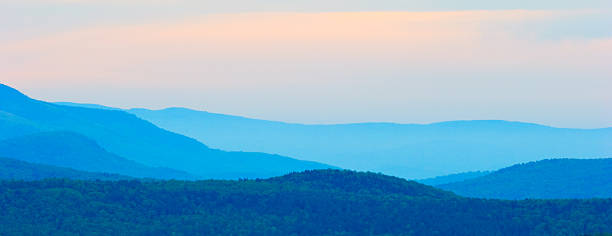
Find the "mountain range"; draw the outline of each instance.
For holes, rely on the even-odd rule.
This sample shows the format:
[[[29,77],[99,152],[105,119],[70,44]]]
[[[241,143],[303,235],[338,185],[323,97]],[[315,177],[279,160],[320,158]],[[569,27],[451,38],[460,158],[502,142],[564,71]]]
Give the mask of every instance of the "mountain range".
[[[0,235],[255,235],[597,235],[612,231],[612,159],[588,159],[611,155],[610,129],[565,129],[526,123],[502,121],[454,121],[424,125],[383,123],[328,125],[304,125],[261,120],[176,108],[155,111],[142,109],[126,110],[92,104],[50,103],[33,99],[8,86],[0,85],[0,225]],[[341,167],[391,173],[397,176],[340,169],[330,165],[285,157],[293,155],[301,159],[328,162]],[[406,180],[462,171],[468,172],[412,181]],[[549,156],[578,157],[583,159],[539,159]],[[520,163],[526,162],[499,169],[504,163]]]
[[[537,124],[496,120],[455,121],[429,124],[365,123],[328,125],[305,125],[254,119],[180,108],[171,108],[161,110],[131,109],[127,111],[162,128],[192,137],[213,147],[228,150],[255,151],[289,156],[301,159],[321,162],[348,169],[379,172],[411,179],[427,178],[455,173],[479,170],[493,170],[519,163],[552,158],[599,158],[612,156],[612,128],[584,129],[556,128]]]
[[[439,168],[440,172],[451,171],[461,160],[470,172],[419,180],[423,183],[470,197],[510,199],[539,198],[573,198],[612,197],[608,183],[612,181],[610,159],[585,159],[590,156],[607,156],[610,150],[609,129],[562,129],[526,123],[499,121],[461,121],[438,123],[427,125],[407,125],[384,123],[333,125],[303,125],[259,120],[176,108],[157,111],[138,109],[124,110],[99,105],[70,103],[54,104],[32,99],[7,86],[0,86],[0,156],[20,160],[32,165],[40,165],[55,168],[55,172],[61,172],[61,168],[91,173],[114,174],[138,178],[177,179],[188,180],[212,178],[225,179],[271,177],[302,170],[334,168],[328,165],[258,152],[223,151],[211,148],[194,139],[162,129],[144,119],[150,120],[160,126],[172,129],[191,126],[195,128],[175,131],[188,133],[203,140],[198,134],[206,134],[206,141],[221,147],[223,142],[233,142],[239,147],[268,148],[295,152],[313,147],[307,154],[320,154],[316,157],[332,162],[345,160],[330,158],[321,149],[344,155],[353,154],[357,161],[367,153],[373,153],[369,159],[361,159],[364,165],[371,161],[371,167],[361,167],[366,170],[382,172],[377,165],[384,164],[398,167],[400,177],[417,176],[435,172],[411,172],[401,168],[404,164],[412,168]],[[520,154],[530,157],[517,159],[536,159],[537,153],[555,153],[563,157],[586,153],[583,159],[560,159],[531,162],[512,166],[495,171],[472,171],[483,165],[494,166],[511,161]],[[398,157],[391,154],[411,153],[421,158]],[[265,138],[279,141],[275,145]],[[430,156],[436,153],[447,154],[440,156]],[[387,140],[386,144],[376,139]]]
[[[284,156],[250,152],[229,152],[211,148],[191,138],[159,128],[153,124],[121,110],[99,109],[59,105],[32,99],[10,87],[0,84],[0,140],[52,132],[69,132],[81,135],[81,139],[71,136],[72,140],[83,141],[82,137],[92,140],[102,149],[94,148],[97,153],[105,151],[116,157],[120,157],[151,168],[167,168],[185,172],[198,178],[258,178],[276,176],[295,171],[332,168],[332,166],[314,162],[298,160]],[[84,164],[91,155],[72,155],[83,159]],[[91,142],[86,142],[91,147],[95,147]],[[19,139],[25,141],[31,138]],[[41,148],[40,152],[47,152]],[[4,156],[10,158],[18,158],[10,156]],[[47,164],[59,164],[56,162]]]

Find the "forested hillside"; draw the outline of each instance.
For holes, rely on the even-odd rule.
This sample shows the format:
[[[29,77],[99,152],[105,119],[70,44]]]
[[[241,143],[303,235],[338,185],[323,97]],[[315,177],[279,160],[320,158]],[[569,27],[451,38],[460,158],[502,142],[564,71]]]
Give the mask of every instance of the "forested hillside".
[[[579,235],[612,232],[612,200],[539,200],[517,201],[487,200],[462,198],[418,183],[375,174],[333,170],[322,170],[300,173],[264,180],[220,181],[200,181],[196,182],[168,181],[143,182],[139,181],[91,182],[68,180],[51,180],[32,182],[0,182],[0,235],[255,235]]]
[[[437,185],[437,187],[451,191],[463,196],[483,198],[512,199],[524,199],[528,198],[549,199],[592,198],[612,198],[612,158],[606,159],[553,159],[519,164],[499,170],[484,176],[453,183]]]

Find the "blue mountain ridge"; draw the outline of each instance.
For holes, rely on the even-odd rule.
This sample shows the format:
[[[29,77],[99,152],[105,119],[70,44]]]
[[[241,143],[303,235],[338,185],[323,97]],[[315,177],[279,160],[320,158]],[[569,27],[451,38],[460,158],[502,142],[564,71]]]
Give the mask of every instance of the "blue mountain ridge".
[[[0,136],[0,140],[43,132],[60,131],[67,131],[80,134],[94,141],[106,151],[147,166],[169,168],[187,172],[202,178],[225,178],[229,179],[242,178],[261,178],[275,176],[301,170],[336,168],[331,166],[315,162],[298,160],[283,156],[262,153],[244,152],[230,152],[213,149],[191,138],[159,128],[152,124],[133,115],[120,110],[97,109],[58,105],[32,99],[10,87],[0,84]]]
[[[436,187],[453,192],[466,197],[486,198],[516,200],[525,199],[558,199],[603,198],[612,198],[612,158],[604,158],[602,159],[550,159],[513,165],[479,177],[438,185]]]
[[[10,158],[0,158],[0,180],[8,180],[31,181],[50,179],[64,179],[87,180],[104,180],[108,181],[123,180],[130,180],[134,178],[115,174],[102,173],[86,172],[68,168],[64,168],[50,165],[31,163]]]
[[[184,108],[170,108],[161,110],[131,109],[126,111],[166,129],[203,141],[212,147],[227,150],[240,150],[273,153],[309,160],[327,163],[343,168],[378,172],[410,179],[420,179],[456,173],[480,170],[494,170],[518,163],[553,158],[599,158],[612,156],[612,128],[586,129],[559,128],[529,123],[498,120],[477,120],[455,121],[425,124],[367,123],[327,125],[307,125],[270,121],[192,110]]]
[[[131,161],[108,152],[100,147],[95,141],[91,140],[84,136],[76,133],[63,131],[54,131],[50,132],[44,132],[12,138],[0,140],[0,156],[7,157],[35,164],[41,164],[92,172],[111,173],[134,177],[143,178],[171,179],[194,180],[198,177],[182,171],[179,171],[166,168],[153,168]]]

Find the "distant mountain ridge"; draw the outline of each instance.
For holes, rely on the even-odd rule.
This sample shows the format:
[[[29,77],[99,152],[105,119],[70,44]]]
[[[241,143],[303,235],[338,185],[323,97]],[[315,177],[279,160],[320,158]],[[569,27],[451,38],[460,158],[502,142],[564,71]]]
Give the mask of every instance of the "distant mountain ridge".
[[[127,111],[169,130],[189,136],[205,142],[213,147],[229,150],[259,151],[297,157],[303,159],[319,161],[350,169],[379,172],[411,179],[419,179],[477,170],[490,170],[502,168],[518,162],[525,162],[551,158],[571,157],[576,158],[600,158],[612,155],[612,128],[584,129],[557,128],[538,124],[497,120],[450,121],[427,124],[367,123],[327,125],[307,125],[270,121],[199,111],[183,108],[170,108],[159,110],[151,110],[136,108]]]
[[[111,107],[102,105],[94,104],[75,103],[71,102],[53,102],[53,104],[65,106],[81,107],[86,108],[98,109],[111,110],[121,110],[123,109]]]
[[[493,171],[469,171],[471,172],[466,172],[460,173],[441,176],[431,178],[416,180],[414,180],[420,183],[432,186],[434,186],[451,183],[463,181],[480,177],[490,174]]]
[[[97,109],[59,105],[36,100],[30,98],[16,90],[0,83],[0,126],[3,130],[0,134],[0,140],[43,132],[66,131],[81,134],[94,141],[107,151],[130,160],[152,167],[164,167],[188,172],[202,178],[259,178],[276,176],[291,172],[312,169],[325,169],[334,167],[320,163],[298,160],[278,155],[273,155],[262,153],[238,152],[227,152],[211,148],[193,139],[160,128],[133,115],[120,110]]]
[[[562,199],[585,198],[612,198],[612,157],[603,159],[550,159],[514,165],[483,176],[446,184],[436,185],[436,187],[453,192],[461,196],[483,198],[508,199],[512,200],[532,198],[541,199]]]
[[[370,123],[327,125],[308,125],[269,121],[212,113],[181,108],[171,108],[161,110],[131,109],[127,111],[166,129],[192,137],[204,142],[213,147],[228,150],[256,151],[291,156],[301,159],[323,162],[344,168],[379,172],[411,179],[418,179],[477,170],[490,170],[502,168],[516,163],[532,161],[548,158],[596,158],[612,156],[612,128],[592,129],[578,129],[558,128],[529,123],[494,120],[456,121],[444,122],[422,125],[416,124]]]
[[[0,180],[10,180],[31,181],[47,179],[64,179],[87,180],[127,180],[134,179],[131,177],[114,174],[102,173],[86,172],[73,169],[41,164],[36,164],[8,158],[0,158]]]
[[[112,173],[139,178],[175,179],[192,180],[197,179],[197,177],[182,171],[179,171],[166,168],[153,168],[131,161],[108,152],[102,148],[94,141],[82,135],[73,132],[59,131],[38,133],[2,140],[0,140],[0,156],[9,157],[15,159],[32,163],[41,164],[92,172]]]

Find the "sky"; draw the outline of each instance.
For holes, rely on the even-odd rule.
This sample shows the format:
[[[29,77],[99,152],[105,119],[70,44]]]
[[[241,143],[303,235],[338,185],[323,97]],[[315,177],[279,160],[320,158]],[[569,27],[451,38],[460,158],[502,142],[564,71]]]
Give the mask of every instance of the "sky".
[[[495,1],[471,0],[395,1],[251,0],[247,1],[173,0],[0,0],[0,82],[14,87],[37,99],[101,104],[123,108],[140,107],[156,109],[177,106],[264,119],[302,123],[390,122],[403,123],[426,123],[453,120],[498,119],[539,123],[558,127],[589,128],[612,127],[612,1],[587,0],[583,1]]]

